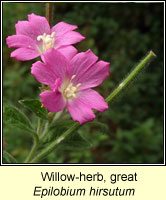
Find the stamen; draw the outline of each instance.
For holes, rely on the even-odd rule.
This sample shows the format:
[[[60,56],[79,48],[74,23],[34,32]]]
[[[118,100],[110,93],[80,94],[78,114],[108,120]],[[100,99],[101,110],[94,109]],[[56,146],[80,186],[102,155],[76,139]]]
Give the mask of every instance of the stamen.
[[[77,97],[77,91],[78,89],[81,85],[81,83],[79,83],[76,85],[75,85],[71,82],[76,76],[77,75],[73,75],[71,78],[71,79],[70,83],[69,81],[66,87],[64,88],[62,92],[63,92],[63,95],[66,100],[72,99]]]
[[[76,98],[76,94],[71,95],[74,97],[72,98]]]
[[[71,79],[72,80],[77,76],[75,75],[73,75]]]
[[[81,86],[81,83],[80,83],[76,85],[77,88]]]
[[[41,36],[40,34],[37,38],[38,42],[39,41],[44,38],[43,37],[42,34]]]
[[[52,39],[54,37],[55,33],[56,32],[52,32],[51,35]]]
[[[55,32],[52,32],[51,35],[44,33],[43,35],[39,35],[37,38],[37,41],[41,41],[42,39],[42,43],[38,48],[39,52],[42,53],[43,53],[49,49],[54,47],[54,45],[55,37],[54,39]]]

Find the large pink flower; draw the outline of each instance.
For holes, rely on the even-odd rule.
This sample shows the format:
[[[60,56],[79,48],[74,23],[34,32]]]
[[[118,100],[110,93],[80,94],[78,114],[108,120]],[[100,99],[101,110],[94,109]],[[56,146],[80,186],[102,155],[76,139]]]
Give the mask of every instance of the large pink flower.
[[[15,47],[19,49],[17,49],[11,53],[11,57],[15,57],[18,60],[24,61],[26,60],[30,60],[42,55],[44,53],[48,50],[52,48],[56,49],[59,51],[68,58],[71,59],[77,52],[76,48],[75,48],[71,45],[77,43],[86,38],[79,33],[74,31],[77,27],[78,26],[68,24],[64,22],[61,22],[57,24],[50,29],[50,27],[46,18],[44,17],[33,14],[29,14],[31,15],[28,15],[28,21],[17,21],[19,22],[15,25],[16,31],[16,35],[14,35],[7,37],[7,44],[9,48],[11,47]]]
[[[62,110],[67,106],[73,120],[80,122],[81,124],[87,122],[94,120],[95,116],[94,112],[91,110],[94,109],[102,112],[109,108],[103,97],[99,95],[96,91],[91,89],[92,88],[98,86],[109,74],[109,63],[102,61],[96,62],[99,57],[95,56],[91,50],[85,52],[79,53],[70,60],[67,59],[60,53],[56,50],[52,49],[45,53],[42,57],[43,63],[39,61],[32,65],[31,72],[40,83],[47,85],[51,88],[51,91],[45,91],[40,94],[42,104],[51,112],[58,112]]]

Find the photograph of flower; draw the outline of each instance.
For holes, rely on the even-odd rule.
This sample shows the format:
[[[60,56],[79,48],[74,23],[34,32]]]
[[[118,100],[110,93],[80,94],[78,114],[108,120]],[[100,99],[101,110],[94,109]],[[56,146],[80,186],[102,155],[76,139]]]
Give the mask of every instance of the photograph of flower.
[[[3,133],[2,141],[3,145],[3,164],[64,164],[68,163],[75,164],[155,164],[159,165],[164,163],[163,104],[163,96],[164,72],[163,68],[164,52],[164,3],[134,2],[127,3],[117,2],[36,2],[3,2],[2,10],[3,14],[2,24],[3,34]]]

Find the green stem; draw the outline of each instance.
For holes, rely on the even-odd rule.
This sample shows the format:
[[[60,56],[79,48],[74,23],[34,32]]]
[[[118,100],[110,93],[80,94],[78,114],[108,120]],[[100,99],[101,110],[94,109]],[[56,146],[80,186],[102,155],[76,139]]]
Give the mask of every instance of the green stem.
[[[38,147],[39,140],[38,136],[37,138],[35,134],[34,138],[34,142],[31,150],[28,156],[24,162],[25,163],[29,163],[32,158]]]
[[[129,75],[125,78],[113,92],[105,99],[107,103],[108,103],[116,97],[129,83],[133,80],[146,64],[150,62],[152,59],[153,58],[157,56],[151,51],[150,51],[146,57],[139,63]]]
[[[45,127],[43,132],[40,138],[40,141],[45,140],[43,139],[47,136],[49,123],[48,120],[45,125]]]
[[[42,122],[42,121],[39,117],[38,121],[37,134],[40,135],[41,134]]]
[[[71,127],[58,138],[48,146],[42,151],[32,160],[31,161],[30,163],[35,163],[37,162],[47,155],[54,150],[55,146],[58,146],[56,145],[63,141],[66,137],[80,126],[82,126],[78,123],[74,123]]]
[[[144,66],[152,60],[152,58],[156,56],[151,50],[146,57],[137,65],[134,69],[122,82],[106,99],[107,104],[108,103],[116,97],[130,82],[134,79]],[[30,163],[36,163],[42,159],[44,157],[54,150],[57,145],[58,144],[65,139],[65,138],[79,127],[81,127],[81,125],[80,124],[75,122],[71,127],[58,138],[54,141],[48,146],[39,153],[35,158],[30,161]]]
[[[62,114],[65,112],[61,111],[57,113],[56,114],[52,121],[50,125],[54,124],[62,115]]]
[[[39,137],[41,132],[42,122],[42,121],[39,117],[38,121],[37,134],[35,133],[33,136],[33,145],[31,150],[28,156],[25,161],[25,163],[28,163],[32,158],[38,147],[39,141]]]
[[[50,122],[46,122],[45,127],[43,133],[40,138],[40,141],[43,141],[47,136],[49,132],[49,129],[48,128],[54,123],[62,116],[63,112],[62,110],[61,112],[57,113],[56,114],[52,121]]]

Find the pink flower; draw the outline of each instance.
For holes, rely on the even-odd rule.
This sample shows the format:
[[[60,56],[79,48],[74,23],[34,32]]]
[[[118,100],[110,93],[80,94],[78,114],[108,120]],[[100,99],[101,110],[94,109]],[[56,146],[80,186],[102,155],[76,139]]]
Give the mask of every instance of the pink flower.
[[[24,61],[26,60],[30,60],[42,55],[44,53],[48,50],[52,48],[56,49],[66,56],[67,58],[71,59],[77,52],[76,48],[75,48],[71,45],[77,43],[86,38],[79,33],[74,31],[77,27],[78,26],[68,24],[64,22],[60,22],[54,26],[50,29],[50,27],[46,18],[44,17],[33,14],[29,14],[31,15],[28,15],[28,21],[17,21],[19,22],[15,25],[16,31],[16,35],[14,35],[7,37],[6,41],[9,48],[14,47],[19,48],[17,49],[11,53],[11,57],[15,57],[18,60]]]
[[[106,110],[108,106],[103,97],[99,95],[96,91],[91,89],[92,88],[98,86],[109,74],[109,63],[102,61],[96,62],[99,57],[95,56],[91,50],[85,52],[79,53],[70,60],[67,59],[60,53],[56,50],[52,49],[43,54],[42,58],[43,64],[40,60],[32,65],[31,72],[36,79],[41,83],[47,85],[51,88],[51,91],[45,91],[40,94],[42,104],[51,112],[58,112],[62,110],[67,106],[68,109],[73,120],[80,122],[82,124],[86,122],[93,121],[95,117],[95,113],[91,110],[94,109],[102,112]]]

